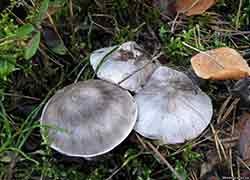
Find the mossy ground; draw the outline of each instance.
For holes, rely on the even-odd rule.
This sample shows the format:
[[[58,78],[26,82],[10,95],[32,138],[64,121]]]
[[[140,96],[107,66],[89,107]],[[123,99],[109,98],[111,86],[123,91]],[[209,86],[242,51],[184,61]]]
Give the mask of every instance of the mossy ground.
[[[64,156],[54,151],[42,140],[39,130],[39,118],[42,106],[56,90],[77,80],[84,80],[93,78],[94,74],[89,64],[89,56],[92,51],[99,48],[125,42],[132,39],[145,48],[151,54],[164,53],[159,59],[162,63],[182,71],[190,71],[190,59],[196,52],[192,47],[201,50],[206,50],[226,46],[234,48],[242,54],[246,60],[250,60],[250,1],[246,0],[239,1],[225,0],[220,0],[204,14],[196,16],[188,17],[181,15],[175,21],[175,15],[170,12],[165,14],[152,6],[152,1],[132,0],[97,0],[93,1],[87,0],[55,0],[50,3],[59,4],[57,8],[49,9],[52,18],[45,18],[39,27],[42,37],[39,50],[31,60],[25,60],[18,56],[16,63],[16,70],[10,73],[5,79],[0,81],[0,179],[54,179],[97,180],[106,179],[147,180],[176,179],[172,173],[160,159],[154,151],[145,145],[148,140],[144,139],[140,142],[134,131],[121,145],[111,152],[99,158],[89,161],[79,158],[72,158]],[[239,157],[237,145],[229,143],[233,126],[243,111],[236,98],[232,97],[227,88],[235,82],[228,83],[207,81],[200,84],[201,88],[209,94],[213,101],[215,113],[211,124],[201,137],[185,144],[172,146],[161,145],[157,142],[152,142],[178,173],[189,179],[200,179],[201,165],[205,162],[210,162],[211,158],[208,154],[214,154],[214,158],[218,163],[211,172],[220,176],[237,176],[245,168]],[[7,13],[13,22],[2,20],[0,31],[9,32],[22,22],[27,23],[37,13],[34,9],[40,1],[5,1],[0,8],[0,13]],[[9,46],[0,46],[0,52],[10,51],[19,55],[18,47],[23,47],[18,44]],[[47,42],[55,35],[59,35],[51,45]],[[55,51],[51,50],[51,46],[58,46],[58,41],[61,46]],[[226,99],[228,101],[227,108],[221,108]],[[217,120],[222,114],[224,118],[222,123]],[[53,35],[48,34],[53,30]],[[64,42],[62,46],[60,39]]]

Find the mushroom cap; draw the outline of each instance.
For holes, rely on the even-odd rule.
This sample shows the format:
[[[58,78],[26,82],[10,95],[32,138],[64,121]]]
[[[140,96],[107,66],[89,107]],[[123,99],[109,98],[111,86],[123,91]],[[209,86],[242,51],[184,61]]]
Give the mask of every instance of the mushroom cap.
[[[211,120],[213,111],[212,104],[210,98],[203,92],[199,88],[194,86],[193,82],[184,73],[165,67],[158,67],[142,90],[137,93],[135,97],[138,107],[138,121],[137,121],[134,129],[140,134],[148,138],[160,140],[164,143],[169,144],[181,143],[199,136],[201,132],[205,129]]]
[[[97,156],[105,153],[111,150],[121,143],[129,134],[132,131],[137,118],[137,106],[132,96],[128,92],[113,84],[99,80],[89,80],[67,86],[59,91],[49,100],[42,113],[41,120],[41,124],[44,126],[49,126],[49,128],[43,128],[42,133],[44,138],[47,136],[52,148],[64,154],[71,156],[85,157],[85,158]]]
[[[151,61],[144,52],[144,50],[138,46],[134,41],[130,41],[125,43],[120,46],[114,46],[100,49],[93,52],[90,57],[90,61],[93,68],[96,72],[98,78],[120,85],[122,87],[131,91],[136,91],[141,88],[141,86],[145,84],[150,75],[152,74],[156,67],[156,64],[151,62]]]

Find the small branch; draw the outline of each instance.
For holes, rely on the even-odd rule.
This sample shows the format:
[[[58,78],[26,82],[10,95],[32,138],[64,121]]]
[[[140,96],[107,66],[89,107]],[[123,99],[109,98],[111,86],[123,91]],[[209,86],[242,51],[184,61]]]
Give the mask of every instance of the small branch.
[[[81,75],[86,68],[89,64],[88,62],[87,64],[85,64],[78,74],[74,82],[75,83],[77,83]]]
[[[239,3],[239,5],[236,18],[236,29],[238,29],[240,25],[240,21],[239,23],[240,19],[241,9],[243,4],[243,0],[240,0]]]
[[[70,22],[72,33],[74,29],[74,27],[72,21],[74,16],[73,7],[73,5],[72,0],[69,0],[69,10],[70,18]]]
[[[149,65],[159,58],[163,53],[161,51],[159,54],[152,58],[152,60],[151,60],[147,63],[130,74],[124,78],[119,82],[117,83],[119,84],[123,83],[125,81],[138,72],[142,70]]]
[[[118,168],[107,178],[104,180],[110,180],[124,167],[131,161],[135,159],[139,156],[145,153],[140,152],[136,154],[127,158],[119,168]]]
[[[147,142],[148,145],[160,159],[172,172],[176,177],[178,180],[184,180],[184,178],[179,175],[171,165],[164,157],[152,144],[153,143]]]
[[[145,149],[148,149],[148,146],[151,150],[155,151],[154,152],[160,159],[171,171],[176,177],[179,180],[184,180],[184,178],[179,175],[171,165],[164,157],[154,146],[152,143],[148,142],[144,143],[144,142],[140,137],[140,136],[136,134],[136,136],[139,141]]]
[[[39,98],[29,96],[14,94],[15,93],[0,93],[5,96],[16,97],[28,99],[38,101],[42,100]]]

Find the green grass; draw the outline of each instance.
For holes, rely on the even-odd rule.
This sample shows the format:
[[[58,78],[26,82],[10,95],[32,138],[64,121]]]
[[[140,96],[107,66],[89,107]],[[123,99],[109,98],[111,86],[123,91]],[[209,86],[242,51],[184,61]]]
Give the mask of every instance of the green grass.
[[[170,17],[171,21],[164,19],[161,13],[146,1],[112,0],[105,0],[98,5],[99,1],[81,0],[73,1],[73,17],[70,11],[70,1],[62,0],[50,1],[49,6],[59,7],[55,13],[51,14],[52,21],[44,17],[47,10],[46,1],[33,1],[18,3],[12,0],[7,8],[1,12],[0,23],[0,153],[0,179],[10,178],[19,180],[40,179],[91,180],[105,179],[111,176],[115,179],[147,180],[152,179],[174,179],[174,176],[151,150],[145,148],[134,138],[134,133],[123,143],[113,151],[93,161],[87,161],[83,159],[66,157],[52,150],[41,137],[40,130],[39,118],[43,105],[56,90],[75,81],[93,78],[94,74],[89,64],[89,55],[93,50],[103,47],[122,43],[129,40],[133,40],[144,46],[151,54],[155,51],[157,42],[164,55],[163,61],[169,65],[186,72],[190,67],[190,58],[198,52],[193,49],[204,50],[227,46],[234,48],[247,55],[245,59],[249,58],[250,36],[238,32],[249,31],[250,19],[250,4],[249,0],[244,0],[240,11],[238,1],[221,0],[206,13],[199,16],[189,17],[181,16],[175,25],[174,32],[171,32],[174,17]],[[194,145],[198,140],[179,146],[160,146],[160,151],[177,171],[185,177],[190,177],[191,169],[198,174],[201,163],[206,160],[206,152],[215,149],[214,144],[207,140],[195,146]],[[208,82],[202,87],[213,98],[216,112],[229,93],[225,91],[226,87],[223,83]],[[18,31],[24,24],[33,26],[34,30],[21,36],[16,36]],[[36,36],[42,37],[39,48],[35,45],[27,47]],[[53,29],[53,42],[48,42],[44,36],[49,32],[47,28]],[[79,76],[82,69],[84,69],[83,73]],[[157,141],[153,144],[159,145]]]

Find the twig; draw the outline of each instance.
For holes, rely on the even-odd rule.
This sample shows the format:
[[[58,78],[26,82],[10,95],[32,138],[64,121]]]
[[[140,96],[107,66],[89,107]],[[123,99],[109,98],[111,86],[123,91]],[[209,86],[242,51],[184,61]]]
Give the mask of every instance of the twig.
[[[92,14],[93,17],[105,17],[111,19],[114,23],[115,29],[114,27],[115,31],[115,32],[119,32],[120,31],[118,23],[116,19],[114,19],[116,18],[111,15],[105,14]]]
[[[38,101],[42,100],[39,98],[28,96],[15,94],[9,93],[1,93],[2,95],[7,96],[11,96],[23,98],[37,101]]]
[[[87,64],[85,64],[78,74],[74,82],[74,84],[75,82],[76,84],[79,79],[81,75],[86,68],[89,64],[88,62]]]
[[[157,59],[163,54],[161,51],[160,53],[151,59],[151,61],[150,61],[144,65],[133,72],[124,78],[119,82],[117,83],[119,84],[123,83],[125,81],[135,74],[136,73],[142,70],[147,66],[149,65]]]
[[[219,119],[218,123],[220,123],[226,120],[227,118],[233,110],[237,104],[240,100],[240,98],[236,98],[231,104],[224,114],[221,118],[222,119]]]
[[[127,161],[126,159],[125,162],[117,169],[107,178],[104,180],[111,180],[114,175],[115,175],[124,167],[132,160],[143,154],[144,153],[140,152],[138,154],[128,157]]]
[[[223,103],[220,108],[219,111],[217,120],[216,121],[218,125],[220,123],[226,108],[228,104],[232,98],[232,96],[229,96]]]
[[[49,13],[47,12],[46,14],[51,25],[52,25],[53,29],[56,33],[58,37],[65,47],[68,53],[71,57],[74,62],[78,62],[77,61],[73,55],[67,47],[66,47],[62,38],[58,31],[53,19]]]
[[[70,18],[70,22],[72,33],[74,29],[72,21],[74,16],[73,7],[73,5],[72,0],[69,0],[69,8]]]
[[[240,19],[241,9],[243,4],[243,0],[240,0],[239,3],[239,5],[236,17],[236,29],[238,29],[240,25],[239,21]]]
[[[229,160],[230,162],[229,163],[230,167],[231,177],[234,177],[233,164],[232,154],[232,150],[230,147],[229,152]]]
[[[220,161],[222,161],[222,158],[219,145],[218,143],[217,132],[215,132],[215,130],[213,126],[211,124],[210,126],[212,130],[212,132],[214,136],[214,140],[217,152],[217,153],[219,157]]]
[[[144,142],[136,132],[135,134],[136,136],[139,141],[146,150],[147,148],[147,147],[145,143]]]
[[[171,165],[161,154],[154,146],[152,143],[148,142],[144,143],[144,142],[140,137],[140,136],[136,134],[136,136],[139,141],[145,149],[148,149],[147,145],[148,145],[150,149],[154,151],[154,152],[164,163],[172,172],[176,177],[179,180],[184,180],[184,178],[179,175]]]
[[[173,21],[173,23],[171,27],[171,33],[174,33],[175,27],[177,20],[179,17],[179,13],[178,11]]]
[[[13,179],[13,175],[14,169],[16,165],[17,160],[17,156],[18,156],[16,152],[12,158],[11,162],[8,169],[8,174],[6,178],[6,180],[12,180]]]
[[[242,163],[243,166],[246,166],[244,167],[250,171],[250,167],[239,157],[237,157],[237,160],[241,163]]]
[[[171,171],[176,177],[178,180],[184,180],[184,178],[179,175],[171,165],[163,156],[152,144],[153,143],[147,142],[148,145],[160,159]]]

